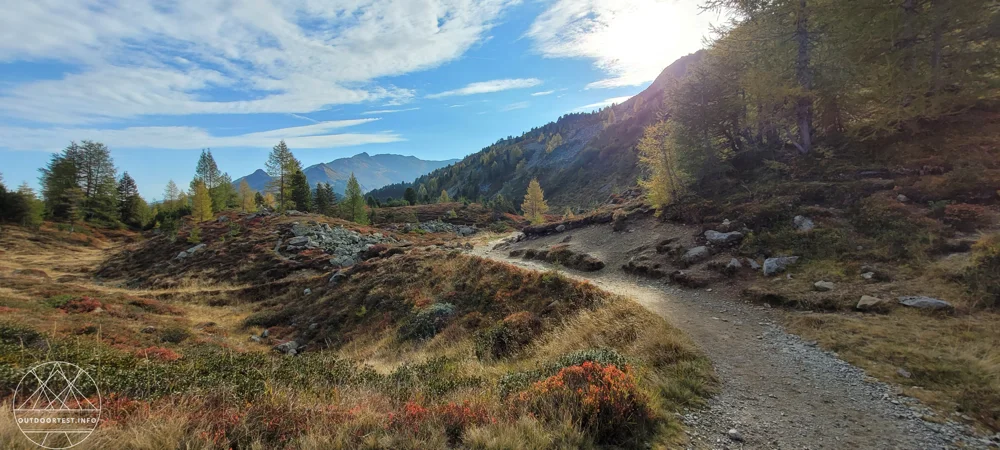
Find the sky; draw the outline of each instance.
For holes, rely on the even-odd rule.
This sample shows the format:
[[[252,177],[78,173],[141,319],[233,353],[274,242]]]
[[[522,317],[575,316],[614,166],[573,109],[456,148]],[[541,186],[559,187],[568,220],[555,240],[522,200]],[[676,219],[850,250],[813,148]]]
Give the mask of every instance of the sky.
[[[108,144],[119,172],[128,171],[148,200],[159,199],[169,179],[185,187],[191,179],[201,148],[210,148],[221,169],[236,179],[263,167],[271,147],[283,138],[304,166],[365,152],[401,154],[436,160],[464,157],[504,137],[515,136],[571,112],[595,110],[639,93],[673,60],[702,48],[719,16],[701,11],[694,0],[35,0],[9,3],[0,17],[0,173],[10,189],[26,181],[37,189],[38,169],[72,141],[93,140]]]

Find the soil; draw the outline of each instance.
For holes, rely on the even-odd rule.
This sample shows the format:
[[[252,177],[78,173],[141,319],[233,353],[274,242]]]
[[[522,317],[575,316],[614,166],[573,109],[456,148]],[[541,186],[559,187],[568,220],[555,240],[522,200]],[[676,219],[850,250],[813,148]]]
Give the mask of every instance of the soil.
[[[883,383],[814,344],[784,331],[779,323],[783,312],[740,300],[738,282],[692,290],[630,275],[619,269],[638,250],[671,237],[690,246],[700,230],[650,220],[619,233],[612,232],[611,225],[598,225],[520,242],[503,249],[493,249],[499,241],[477,247],[473,252],[479,256],[508,262],[532,270],[559,270],[572,278],[589,280],[601,288],[631,298],[660,315],[685,332],[713,362],[722,388],[704,409],[691,411],[683,416],[692,449],[897,449],[1000,448],[998,441],[976,435],[970,427],[944,419],[918,401],[900,394],[898,387]],[[607,268],[598,272],[578,272],[540,262],[507,257],[511,249],[543,248],[564,241],[569,234],[571,248],[606,261]]]

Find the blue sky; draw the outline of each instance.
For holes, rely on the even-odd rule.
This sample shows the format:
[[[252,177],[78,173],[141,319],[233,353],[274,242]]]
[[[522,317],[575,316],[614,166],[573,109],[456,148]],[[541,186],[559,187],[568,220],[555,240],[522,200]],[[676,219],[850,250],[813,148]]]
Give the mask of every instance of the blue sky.
[[[236,178],[262,167],[271,147],[283,138],[305,166],[363,152],[412,155],[426,159],[460,158],[509,135],[516,135],[573,111],[589,111],[641,92],[672,60],[701,48],[718,16],[700,12],[696,1],[672,0],[220,0],[36,0],[9,4],[0,19],[0,171],[8,188],[27,181],[37,188],[38,169],[72,140],[97,140],[109,145],[119,171],[129,171],[147,199],[159,199],[169,178],[186,187],[202,148],[211,148],[221,169]]]

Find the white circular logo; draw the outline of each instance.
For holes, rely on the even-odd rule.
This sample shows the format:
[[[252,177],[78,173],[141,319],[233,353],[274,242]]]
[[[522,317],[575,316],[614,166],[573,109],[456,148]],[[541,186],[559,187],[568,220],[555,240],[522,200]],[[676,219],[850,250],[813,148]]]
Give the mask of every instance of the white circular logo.
[[[21,432],[30,440],[36,444],[47,449],[66,449],[79,444],[92,434],[99,422],[101,411],[101,399],[98,387],[89,374],[79,367],[71,363],[57,361],[39,364],[29,369],[23,377],[14,393],[12,404],[14,417]]]

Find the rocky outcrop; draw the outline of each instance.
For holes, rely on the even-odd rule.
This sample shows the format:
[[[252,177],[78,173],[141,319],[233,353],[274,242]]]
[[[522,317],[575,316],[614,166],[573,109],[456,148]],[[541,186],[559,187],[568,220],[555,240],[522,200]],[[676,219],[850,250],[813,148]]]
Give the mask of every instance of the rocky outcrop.
[[[860,311],[879,311],[889,309],[890,301],[873,296],[863,295],[857,304],[856,309]]]
[[[737,231],[727,232],[725,233],[713,230],[709,230],[704,233],[705,238],[710,244],[718,246],[733,244],[740,242],[744,237],[743,233]]]
[[[395,244],[399,243],[395,238],[378,233],[365,235],[340,226],[332,227],[328,224],[318,224],[313,222],[304,225],[297,223],[293,224],[291,231],[294,236],[285,242],[285,251],[295,253],[311,249],[320,249],[331,255],[330,263],[336,267],[346,267],[356,263],[363,252],[379,244]]]
[[[931,311],[950,311],[954,310],[954,306],[945,301],[939,299],[923,296],[902,296],[897,299],[901,305],[914,308]]]
[[[577,270],[589,272],[601,270],[606,266],[604,262],[588,254],[576,252],[572,250],[565,244],[558,244],[542,250],[526,249],[528,250],[513,250],[508,255],[512,257],[518,257],[526,259],[533,259],[561,265]]]
[[[787,266],[797,263],[799,256],[782,256],[780,257],[775,257],[766,259],[763,266],[764,276],[771,276],[783,272],[787,269]]]
[[[179,253],[174,259],[181,260],[191,256],[207,247],[207,244],[202,243],[188,249]]]
[[[793,220],[793,224],[796,230],[805,232],[806,231],[810,231],[815,228],[815,224],[809,217],[801,216],[795,216]]]

